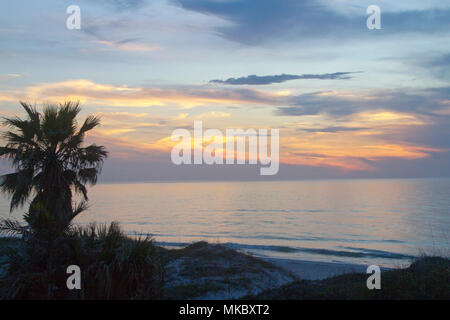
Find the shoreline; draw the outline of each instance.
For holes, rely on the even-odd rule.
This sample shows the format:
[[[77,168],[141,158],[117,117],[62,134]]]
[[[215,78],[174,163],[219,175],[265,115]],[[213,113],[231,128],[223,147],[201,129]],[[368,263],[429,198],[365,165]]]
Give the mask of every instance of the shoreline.
[[[258,257],[256,258],[261,259],[290,272],[298,278],[304,280],[321,280],[340,275],[352,273],[366,273],[368,265],[333,262],[312,261],[308,260],[301,260],[286,258]],[[402,268],[392,268],[380,267],[381,271],[388,271]]]

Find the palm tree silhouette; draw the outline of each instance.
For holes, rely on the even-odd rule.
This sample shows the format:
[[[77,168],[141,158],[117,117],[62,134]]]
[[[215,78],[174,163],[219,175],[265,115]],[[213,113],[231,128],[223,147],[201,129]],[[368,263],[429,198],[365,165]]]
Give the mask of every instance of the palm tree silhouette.
[[[4,132],[3,137],[7,142],[5,146],[0,147],[0,156],[11,160],[15,172],[1,176],[0,189],[11,196],[10,210],[23,206],[29,197],[33,197],[28,211],[23,216],[28,225],[23,227],[16,221],[9,219],[4,219],[0,224],[0,229],[6,230],[12,233],[21,233],[47,243],[52,242],[66,230],[77,215],[86,209],[87,193],[86,184],[95,184],[103,162],[108,153],[104,147],[93,144],[84,147],[83,144],[86,133],[101,123],[99,118],[91,115],[86,118],[83,124],[79,128],[76,118],[81,109],[79,102],[68,102],[56,105],[47,105],[41,113],[28,103],[20,102],[27,114],[27,119],[22,119],[18,117],[5,118],[4,124],[13,130]],[[72,200],[74,192],[82,195],[82,201],[76,205]]]

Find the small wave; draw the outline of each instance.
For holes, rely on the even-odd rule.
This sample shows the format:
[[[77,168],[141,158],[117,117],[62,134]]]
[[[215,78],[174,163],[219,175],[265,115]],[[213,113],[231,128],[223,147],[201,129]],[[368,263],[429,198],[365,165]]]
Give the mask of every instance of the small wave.
[[[225,245],[237,248],[247,249],[264,250],[282,252],[303,252],[312,254],[333,256],[342,257],[365,258],[371,258],[402,259],[409,259],[414,258],[413,256],[399,253],[363,248],[345,247],[354,251],[340,250],[327,249],[317,248],[305,248],[282,246],[258,245],[235,244],[231,243],[226,243]]]
[[[382,257],[386,258],[399,259],[404,259],[415,258],[412,256],[398,253],[394,253],[382,250],[363,248],[361,248],[344,246],[341,248],[353,250],[366,254],[366,256]]]

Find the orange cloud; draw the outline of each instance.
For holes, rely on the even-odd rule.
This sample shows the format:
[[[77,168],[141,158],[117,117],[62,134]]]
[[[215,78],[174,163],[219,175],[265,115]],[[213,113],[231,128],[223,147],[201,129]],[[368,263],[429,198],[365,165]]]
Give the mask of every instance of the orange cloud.
[[[14,92],[7,95],[2,95],[0,99],[9,101],[14,100],[54,101],[71,100],[78,100],[84,103],[101,105],[118,106],[143,107],[159,105],[176,104],[185,107],[190,107],[207,104],[250,104],[263,103],[272,104],[276,102],[277,96],[254,90],[211,89],[194,87],[178,88],[129,87],[124,85],[120,86],[114,85],[96,83],[90,80],[84,79],[78,79],[60,82],[50,83],[45,83],[25,88],[24,93],[20,93]]]
[[[341,170],[354,171],[372,171],[377,169],[377,163],[389,158],[395,158],[409,160],[427,158],[431,153],[444,151],[439,149],[405,143],[400,141],[388,141],[376,135],[356,135],[352,132],[324,133],[313,132],[293,135],[287,132],[280,137],[280,163],[321,167],[333,167]],[[158,155],[158,159],[169,161],[172,147],[179,142],[170,141],[171,130],[157,130],[157,135],[142,134],[137,137],[139,129],[136,124],[124,123],[120,126],[112,123],[107,123],[105,128],[97,129],[94,136],[97,143],[102,142],[111,149],[111,156],[125,159],[144,156],[153,162],[152,155]],[[210,143],[204,141],[203,148]]]
[[[104,45],[108,46],[107,47],[123,51],[140,52],[151,52],[163,49],[158,45],[143,44],[133,43],[128,42],[124,43],[109,41],[103,40],[99,40],[94,42]]]
[[[284,137],[280,143],[282,149],[281,156],[282,162],[291,164],[316,166],[337,167],[346,170],[373,170],[375,162],[388,158],[400,158],[408,160],[424,158],[429,157],[431,152],[440,152],[440,149],[421,146],[412,145],[400,142],[390,142],[378,137],[369,135],[356,135],[352,132],[342,132],[340,133],[318,133],[307,134],[303,137]]]
[[[406,133],[414,127],[431,124],[432,119],[426,116],[410,113],[378,109],[334,117],[324,114],[296,117],[292,122],[284,123],[281,130],[280,145],[280,159],[282,163],[323,167],[334,167],[345,170],[374,170],[376,162],[388,158],[415,159],[426,158],[433,152],[438,152],[443,150],[416,145],[395,139],[394,132]],[[290,93],[266,93],[254,90],[246,90],[212,89],[207,87],[167,88],[135,87],[103,84],[84,79],[52,83],[45,83],[25,88],[23,95],[15,93],[0,93],[0,100],[13,101],[24,99],[39,101],[76,99],[85,103],[112,106],[145,106],[175,104],[183,106],[191,106],[215,103],[220,105],[237,104],[265,104],[274,105],[279,97]],[[174,143],[169,138],[173,128],[191,126],[194,119],[209,119],[224,129],[226,118],[235,119],[237,115],[216,110],[190,116],[185,112],[169,116],[153,115],[143,112],[100,112],[102,119],[102,125],[95,134],[117,147],[116,156],[126,157],[136,153],[149,153],[169,154]],[[239,119],[255,123],[257,117],[252,117],[252,113],[247,113]],[[327,95],[352,97],[352,93],[337,93],[332,91],[320,94]],[[270,123],[274,127],[275,120],[261,114],[261,123]],[[259,127],[247,122],[248,127]],[[447,109],[438,110],[445,114]],[[365,99],[373,99],[368,94]]]

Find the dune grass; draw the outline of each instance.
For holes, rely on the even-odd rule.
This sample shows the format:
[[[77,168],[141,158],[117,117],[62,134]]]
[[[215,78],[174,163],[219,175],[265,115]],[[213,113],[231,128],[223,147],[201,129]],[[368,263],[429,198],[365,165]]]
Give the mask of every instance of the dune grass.
[[[124,235],[116,222],[108,226],[91,224],[85,227],[75,227],[70,229],[63,238],[59,240],[53,253],[54,261],[50,267],[38,246],[31,246],[21,239],[1,239],[2,254],[7,256],[7,268],[0,282],[2,299],[156,299],[161,297],[164,277],[164,271],[158,247],[153,244],[153,240],[149,238],[138,238],[132,239]],[[78,265],[81,270],[83,287],[79,290],[68,290],[66,284],[67,275],[66,270],[69,265]]]

